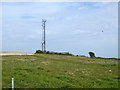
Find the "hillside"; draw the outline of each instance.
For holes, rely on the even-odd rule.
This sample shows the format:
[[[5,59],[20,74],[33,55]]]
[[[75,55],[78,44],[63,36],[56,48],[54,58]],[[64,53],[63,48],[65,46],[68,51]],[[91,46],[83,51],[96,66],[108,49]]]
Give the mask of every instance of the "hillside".
[[[3,77],[2,84],[3,84],[3,88],[11,88],[11,78],[14,77],[15,81],[15,87],[18,88],[51,88],[55,87],[62,88],[118,88],[118,61],[114,59],[102,59],[83,57],[70,56],[62,55],[54,55],[46,54],[43,54],[39,55],[28,55],[30,56],[24,55],[14,55],[8,56],[10,55],[4,56],[2,56],[2,68],[3,74],[2,72]]]

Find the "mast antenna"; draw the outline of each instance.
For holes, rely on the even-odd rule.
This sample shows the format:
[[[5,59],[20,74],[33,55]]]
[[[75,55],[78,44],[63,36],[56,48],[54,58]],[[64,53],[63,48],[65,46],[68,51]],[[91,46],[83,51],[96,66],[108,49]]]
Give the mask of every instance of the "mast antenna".
[[[42,50],[45,54],[46,50],[46,46],[45,43],[46,45],[46,41],[45,38],[46,40],[45,32],[45,28],[46,30],[45,25],[46,19],[42,19]]]

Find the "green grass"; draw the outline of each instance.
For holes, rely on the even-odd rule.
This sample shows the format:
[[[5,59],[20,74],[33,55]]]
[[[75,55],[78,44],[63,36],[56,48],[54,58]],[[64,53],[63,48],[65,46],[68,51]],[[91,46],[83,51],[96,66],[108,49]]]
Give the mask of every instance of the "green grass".
[[[2,83],[3,88],[11,88],[11,78],[14,77],[15,81],[15,87],[18,88],[49,88],[53,87],[64,88],[118,88],[118,61],[115,59],[108,59],[81,57],[72,56],[58,55],[40,54],[42,55],[20,56],[2,56]],[[110,69],[111,71],[111,72],[109,71]]]

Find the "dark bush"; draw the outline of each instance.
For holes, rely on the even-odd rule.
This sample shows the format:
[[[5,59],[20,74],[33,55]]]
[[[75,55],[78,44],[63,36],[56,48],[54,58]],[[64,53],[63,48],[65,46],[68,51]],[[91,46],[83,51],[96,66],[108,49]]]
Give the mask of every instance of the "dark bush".
[[[57,54],[57,52],[53,53],[56,54]]]
[[[63,53],[58,53],[60,55]]]
[[[73,55],[68,52],[65,53],[55,52],[48,51],[44,52],[40,50],[36,50],[35,54],[41,54],[39,53],[46,54],[44,53],[48,54],[52,54],[61,55],[71,55],[71,56]]]
[[[48,52],[47,50],[46,54],[50,54],[49,50]]]
[[[91,58],[95,57],[95,54],[93,52],[89,52],[89,54]]]
[[[44,53],[44,52],[40,50],[36,50],[36,54],[43,53]]]

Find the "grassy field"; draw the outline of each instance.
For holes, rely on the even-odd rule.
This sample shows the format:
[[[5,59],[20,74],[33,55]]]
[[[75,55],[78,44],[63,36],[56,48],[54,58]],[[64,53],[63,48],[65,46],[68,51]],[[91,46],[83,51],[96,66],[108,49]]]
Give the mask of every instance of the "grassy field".
[[[11,88],[11,78],[14,77],[15,81],[15,87],[18,88],[50,88],[54,87],[63,88],[118,88],[118,61],[115,59],[102,59],[83,57],[72,56],[58,55],[43,54],[39,55],[29,55],[31,56],[24,55],[18,56],[20,55],[8,56],[2,56],[2,77],[3,79],[2,80],[3,88]]]

